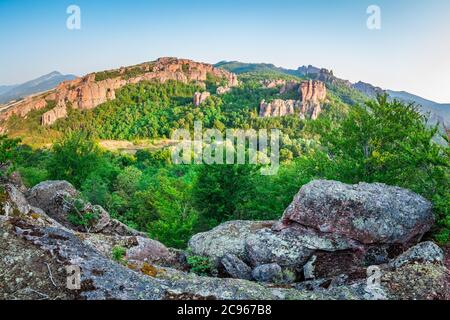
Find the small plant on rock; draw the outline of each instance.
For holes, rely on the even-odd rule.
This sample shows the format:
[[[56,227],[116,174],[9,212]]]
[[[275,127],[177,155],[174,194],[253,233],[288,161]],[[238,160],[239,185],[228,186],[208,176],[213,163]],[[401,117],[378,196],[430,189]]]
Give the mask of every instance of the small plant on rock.
[[[211,260],[209,258],[200,256],[190,256],[188,257],[187,258],[187,262],[190,268],[190,271],[198,275],[202,276],[206,276],[211,274],[213,267]]]
[[[126,258],[125,260],[126,252],[127,252],[126,248],[119,246],[117,246],[112,249],[112,256],[113,260],[123,265],[127,264],[126,263]]]

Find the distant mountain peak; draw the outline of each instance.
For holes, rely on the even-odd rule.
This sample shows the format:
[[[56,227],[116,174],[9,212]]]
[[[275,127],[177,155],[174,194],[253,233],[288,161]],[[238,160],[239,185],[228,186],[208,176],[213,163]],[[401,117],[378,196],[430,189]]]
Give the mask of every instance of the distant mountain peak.
[[[52,71],[52,72],[21,84],[9,87],[4,90],[0,90],[0,103],[6,103],[23,98],[30,95],[50,90],[56,87],[61,83],[68,80],[72,80],[77,77],[74,75],[64,75],[57,71]]]

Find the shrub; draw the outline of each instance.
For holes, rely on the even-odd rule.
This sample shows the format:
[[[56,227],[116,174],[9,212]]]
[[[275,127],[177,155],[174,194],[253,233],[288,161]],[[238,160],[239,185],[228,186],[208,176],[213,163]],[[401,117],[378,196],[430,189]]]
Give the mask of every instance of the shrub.
[[[126,248],[119,246],[114,246],[112,250],[112,256],[113,260],[121,264],[125,264],[126,262],[125,258],[127,250],[126,249]]]
[[[197,256],[194,255],[192,256],[187,257],[187,262],[190,267],[191,272],[201,276],[205,276],[210,275],[213,269],[212,261],[207,257]]]

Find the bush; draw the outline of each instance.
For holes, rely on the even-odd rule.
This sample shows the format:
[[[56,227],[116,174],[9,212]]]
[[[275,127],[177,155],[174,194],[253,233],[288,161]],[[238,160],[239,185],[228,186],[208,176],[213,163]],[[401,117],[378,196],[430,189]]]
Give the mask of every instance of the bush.
[[[21,141],[20,139],[11,139],[9,138],[5,135],[0,135],[0,167],[10,166],[8,165],[14,164],[15,161],[17,156],[17,149]]]
[[[48,172],[45,168],[33,167],[21,167],[17,168],[17,170],[20,174],[22,178],[25,185],[29,188],[33,187],[41,182],[48,180],[49,176]]]
[[[213,269],[213,266],[211,261],[208,257],[197,256],[193,255],[195,256],[188,256],[187,258],[187,262],[190,268],[190,271],[198,275],[202,276],[206,276],[210,275]]]

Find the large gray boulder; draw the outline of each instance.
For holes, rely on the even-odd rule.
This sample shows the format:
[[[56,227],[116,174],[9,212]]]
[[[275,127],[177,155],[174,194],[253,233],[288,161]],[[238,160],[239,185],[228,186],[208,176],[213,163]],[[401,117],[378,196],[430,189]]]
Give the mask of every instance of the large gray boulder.
[[[193,236],[189,242],[189,250],[195,255],[209,257],[218,265],[223,257],[227,254],[231,254],[245,260],[246,256],[245,243],[248,236],[264,228],[272,226],[275,222],[271,221],[265,222],[243,221],[231,221],[223,224],[210,231]]]
[[[288,225],[293,222],[318,230],[324,233],[331,233],[355,240],[367,245],[374,244],[404,244],[417,242],[432,227],[434,220],[431,203],[421,196],[404,189],[376,183],[374,184],[362,183],[355,185],[349,185],[334,181],[317,180],[305,185],[296,196],[291,204],[284,213],[283,222]]]
[[[239,279],[252,280],[252,269],[244,262],[240,259],[234,255],[227,254],[221,259],[221,264],[224,268],[224,272],[232,278]]]
[[[246,252],[247,258],[253,267],[274,263],[280,266],[289,267],[301,266],[305,264],[313,253],[313,250],[305,246],[300,237],[297,237],[295,232],[289,232],[289,230],[279,233],[274,232],[270,229],[263,229],[249,236],[246,241]]]
[[[70,228],[74,227],[67,217],[73,208],[72,200],[80,197],[80,194],[71,184],[66,181],[45,181],[35,186],[28,192],[27,197],[28,202],[33,206],[41,209],[54,219],[66,227]]]
[[[245,245],[246,256],[250,264],[255,267],[263,264],[276,263],[283,267],[300,267],[304,265],[315,251],[324,251],[333,252],[347,250],[356,250],[361,249],[361,245],[355,241],[331,234],[322,234],[314,230],[297,225],[286,228],[277,229],[278,225],[274,225],[272,229],[266,228],[258,231],[249,235],[246,240]]]
[[[33,206],[38,207],[45,211],[48,214],[58,220],[58,218],[61,220],[65,219],[65,216],[70,209],[70,206],[64,206],[64,202],[61,203],[64,198],[70,199],[79,197],[80,195],[78,191],[67,181],[46,181],[41,183],[40,183],[31,189],[28,193],[27,200]]]
[[[276,283],[281,282],[281,281],[283,277],[283,273],[282,269],[278,264],[274,263],[270,264],[268,264],[259,266],[254,269],[253,272],[253,277],[259,282],[272,283]]]
[[[115,219],[111,219],[109,214],[105,209],[100,206],[89,203],[83,200],[79,192],[68,181],[47,181],[39,184],[32,188],[28,193],[27,200],[33,206],[41,209],[53,219],[67,228],[82,232],[95,233],[100,233],[109,235],[132,236],[140,236],[145,237],[145,234],[132,229]],[[74,217],[81,220],[88,216],[94,218],[84,221],[89,223],[74,224],[73,219]]]

